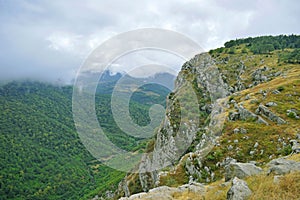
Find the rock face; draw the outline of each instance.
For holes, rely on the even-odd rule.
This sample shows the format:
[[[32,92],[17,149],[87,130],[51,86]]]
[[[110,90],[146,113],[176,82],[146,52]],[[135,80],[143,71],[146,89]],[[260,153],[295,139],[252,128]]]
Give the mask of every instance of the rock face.
[[[249,176],[258,174],[262,172],[262,168],[258,167],[251,163],[244,163],[232,162],[225,166],[225,181],[228,181],[235,177],[241,178],[241,179],[246,177]]]
[[[218,104],[217,100],[224,98],[228,95],[227,86],[223,81],[218,70],[214,64],[214,62],[208,54],[204,53],[194,57],[192,60],[184,64],[176,80],[174,92],[169,95],[167,99],[166,115],[157,132],[154,146],[151,153],[143,157],[138,168],[139,178],[140,188],[134,192],[129,186],[128,181],[123,181],[119,188],[128,196],[133,193],[142,191],[146,192],[150,189],[157,186],[159,182],[159,170],[168,166],[174,166],[177,161],[182,157],[195,138],[197,133],[202,125],[206,122],[199,120],[199,111],[205,117],[209,117],[210,121],[209,125],[205,125],[206,129],[203,131],[201,140],[195,146],[195,154],[204,155],[206,151],[209,152],[209,148],[212,148],[215,136],[221,134],[222,127],[217,124],[222,124],[221,120],[225,121],[225,115],[222,117],[218,115],[223,112],[223,107]],[[197,174],[198,170],[194,167],[190,165],[189,171],[189,175]],[[201,93],[194,90],[195,85],[201,89]],[[187,76],[193,75],[193,83]],[[190,74],[186,74],[187,70]]]
[[[246,182],[236,177],[235,177],[232,182],[232,186],[227,193],[227,200],[244,200],[248,198],[252,193],[252,192],[249,188]]]
[[[272,161],[268,163],[269,169],[268,174],[273,173],[277,175],[283,175],[289,173],[293,171],[300,171],[300,162],[292,161],[293,160],[288,160],[281,158],[273,160]]]
[[[263,105],[259,105],[259,106],[256,111],[256,114],[261,114],[266,117],[272,121],[277,123],[278,124],[286,124],[286,121],[281,118],[280,117],[276,115],[272,112],[265,106]]]

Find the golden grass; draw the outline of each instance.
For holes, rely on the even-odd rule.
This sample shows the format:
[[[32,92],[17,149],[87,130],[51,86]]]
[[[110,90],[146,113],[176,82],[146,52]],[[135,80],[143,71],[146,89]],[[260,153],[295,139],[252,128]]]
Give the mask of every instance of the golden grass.
[[[295,154],[293,155],[286,158],[286,159],[290,160],[294,160],[295,161],[300,162],[300,154]]]
[[[249,199],[250,200],[268,199],[277,200],[289,200],[300,199],[300,172],[295,172],[285,175],[281,178],[280,179],[279,183],[274,183],[274,177],[272,176],[267,176],[263,175],[250,177],[246,180],[250,188],[253,192],[253,193]]]
[[[228,189],[229,190],[231,186],[231,184],[230,183],[226,185],[221,184],[224,183],[224,179],[223,179],[221,180],[220,180],[210,184],[211,185],[207,186],[206,192],[204,198],[206,200],[222,200],[226,199]]]
[[[177,200],[203,200],[205,199],[202,194],[197,193],[189,191],[185,191],[183,192],[177,192],[173,193],[172,198],[172,199]]]

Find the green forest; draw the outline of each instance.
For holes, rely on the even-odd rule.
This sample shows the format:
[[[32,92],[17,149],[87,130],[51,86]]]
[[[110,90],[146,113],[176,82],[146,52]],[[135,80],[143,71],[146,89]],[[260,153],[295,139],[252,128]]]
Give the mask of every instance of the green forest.
[[[0,164],[0,199],[87,199],[103,193],[107,190],[114,190],[119,182],[125,176],[124,172],[117,171],[103,165],[92,157],[82,144],[77,134],[72,117],[72,87],[68,86],[60,87],[49,84],[30,81],[25,81],[21,82],[16,81],[0,86],[0,145],[1,149]],[[124,149],[133,151],[143,149],[147,141],[142,141],[126,134],[121,131],[114,122],[110,108],[110,94],[96,94],[96,110],[100,124],[109,138],[118,146]],[[145,125],[149,122],[148,110],[151,102],[165,104],[165,97],[169,91],[161,90],[158,95],[150,96],[142,92],[137,92],[133,94],[133,99],[130,104],[130,111],[133,119],[138,120],[140,124]],[[144,105],[142,102],[147,100],[149,104]]]
[[[278,62],[291,63],[300,63],[300,35],[280,35],[278,36],[267,36],[253,37],[255,38],[250,37],[243,39],[230,40],[224,44],[224,47],[218,48],[210,51],[210,54],[217,53],[223,53],[221,52],[232,54],[237,53],[268,54],[276,50],[279,55],[279,59]],[[282,51],[287,50],[289,51]]]

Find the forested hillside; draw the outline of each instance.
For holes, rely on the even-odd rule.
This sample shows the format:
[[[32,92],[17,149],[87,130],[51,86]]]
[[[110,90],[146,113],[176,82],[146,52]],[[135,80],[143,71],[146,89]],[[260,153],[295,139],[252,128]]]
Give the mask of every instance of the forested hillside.
[[[72,117],[72,86],[60,87],[42,83],[27,81],[25,82],[11,82],[0,87],[0,174],[0,199],[85,199],[90,198],[98,194],[102,194],[107,190],[113,190],[116,185],[123,177],[124,173],[109,168],[103,165],[92,157],[82,144],[77,134]],[[116,125],[113,119],[110,108],[110,94],[97,94],[96,97],[97,104],[96,109],[101,125],[110,139],[117,145],[126,150],[137,150],[142,148],[144,143],[122,132]],[[149,117],[146,111],[147,106],[143,105],[137,101],[133,101],[130,108],[133,118],[139,113],[137,117],[143,125],[148,123]],[[143,97],[151,101],[164,101],[164,98],[155,99],[148,95],[143,95],[137,92],[133,95],[138,100]],[[166,91],[162,92],[166,95]]]

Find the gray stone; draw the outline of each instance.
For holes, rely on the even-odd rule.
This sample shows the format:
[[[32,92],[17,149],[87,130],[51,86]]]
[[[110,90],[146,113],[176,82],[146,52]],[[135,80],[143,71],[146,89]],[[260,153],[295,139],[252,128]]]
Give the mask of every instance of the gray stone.
[[[269,123],[261,117],[259,116],[257,120],[257,123],[262,124],[269,125]]]
[[[254,148],[257,148],[259,145],[257,141],[254,145]]]
[[[252,192],[249,188],[246,182],[236,177],[235,177],[232,182],[232,186],[227,193],[227,200],[244,200],[248,198],[252,193]]]
[[[297,140],[290,140],[290,142],[292,145],[292,152],[297,154],[300,153],[300,145]]]
[[[242,106],[238,106],[238,108],[237,108],[240,115],[240,119],[243,120],[253,119],[257,119],[257,115],[246,109]]]
[[[246,134],[247,132],[247,130],[243,128],[241,128],[240,131],[242,134]]]
[[[258,174],[262,172],[262,170],[261,168],[256,166],[253,164],[249,163],[245,163],[231,162],[229,165],[225,166],[225,181],[228,181],[235,177],[241,178],[245,178],[245,177]]]
[[[268,174],[273,173],[277,175],[281,175],[289,173],[293,171],[300,171],[300,162],[297,162],[292,160],[288,160],[281,158],[277,159],[275,159],[271,161],[267,164],[269,167]]]
[[[277,106],[277,103],[273,102],[269,102],[265,104],[267,105],[265,106],[270,107]]]
[[[205,193],[205,186],[202,184],[194,182],[191,182],[193,183],[183,185],[178,187],[178,190],[181,191],[190,191],[194,193],[199,193],[197,194]]]
[[[232,112],[234,113],[230,113],[229,116],[229,120],[234,121],[238,120],[240,116],[241,115],[237,112]]]
[[[280,94],[281,92],[277,90],[273,90],[272,93],[275,94]]]
[[[278,76],[281,75],[281,72],[279,71],[275,73],[274,76]]]
[[[240,129],[238,128],[236,128],[232,131],[236,134],[240,132]]]
[[[256,111],[256,114],[260,114],[266,117],[272,121],[277,122],[277,124],[284,124],[287,122],[281,118],[280,117],[276,115],[272,112],[265,106],[263,105],[259,105]]]
[[[236,163],[237,160],[233,158],[229,157],[226,157],[222,162],[221,164],[220,162],[220,166],[224,166],[225,167],[229,165],[231,163]]]

